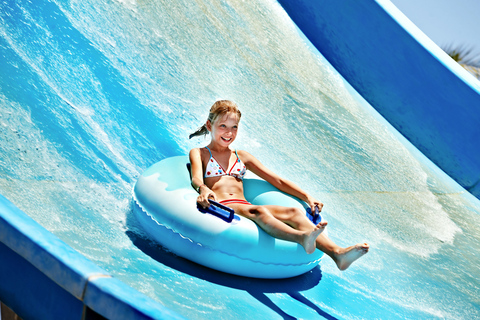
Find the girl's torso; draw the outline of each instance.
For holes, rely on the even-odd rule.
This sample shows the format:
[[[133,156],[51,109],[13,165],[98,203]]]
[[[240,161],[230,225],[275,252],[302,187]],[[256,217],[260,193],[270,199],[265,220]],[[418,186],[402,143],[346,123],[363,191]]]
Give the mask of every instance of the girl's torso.
[[[228,155],[218,154],[214,153],[207,147],[201,149],[202,166],[204,171],[204,182],[216,195],[219,201],[227,199],[245,199],[243,192],[243,182],[242,180],[246,172],[246,167],[239,157],[236,151],[230,151]]]

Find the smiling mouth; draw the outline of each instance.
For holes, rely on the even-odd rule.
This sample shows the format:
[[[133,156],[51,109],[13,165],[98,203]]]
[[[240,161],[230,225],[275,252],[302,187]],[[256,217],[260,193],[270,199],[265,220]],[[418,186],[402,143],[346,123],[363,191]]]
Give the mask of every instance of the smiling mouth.
[[[233,139],[231,138],[226,138],[222,137],[222,141],[223,140],[227,142],[229,142]]]

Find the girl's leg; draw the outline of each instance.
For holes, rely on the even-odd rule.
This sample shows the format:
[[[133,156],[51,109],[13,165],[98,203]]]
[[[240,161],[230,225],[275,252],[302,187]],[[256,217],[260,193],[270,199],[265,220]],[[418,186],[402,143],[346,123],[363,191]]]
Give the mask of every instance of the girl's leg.
[[[367,253],[369,249],[369,245],[366,243],[361,243],[351,246],[343,248],[334,243],[326,234],[320,234],[316,241],[316,247],[331,257],[334,261],[339,269],[343,271],[347,269],[353,262]]]
[[[305,228],[305,230],[296,229],[275,218],[266,206],[257,206],[237,204],[232,204],[231,207],[238,213],[254,221],[265,231],[270,235],[277,238],[298,243],[303,246],[305,250],[308,254],[313,253],[316,247],[316,240],[318,236],[324,229],[326,225],[325,223],[317,225],[310,224],[309,228]]]
[[[321,233],[316,240],[316,247],[331,257],[337,265],[340,270],[345,270],[356,260],[368,252],[369,249],[369,245],[365,243],[359,244],[345,248],[343,248],[334,243],[325,233]],[[303,210],[295,208],[288,208],[277,206],[266,206],[273,215],[278,219],[298,230],[309,230],[313,224],[311,222],[306,216]]]

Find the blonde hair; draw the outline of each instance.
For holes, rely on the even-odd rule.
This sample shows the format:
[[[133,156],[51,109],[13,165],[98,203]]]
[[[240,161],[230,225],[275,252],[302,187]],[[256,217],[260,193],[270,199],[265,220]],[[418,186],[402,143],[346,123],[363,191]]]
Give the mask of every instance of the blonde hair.
[[[230,113],[236,113],[239,121],[241,117],[241,113],[237,105],[233,102],[229,100],[219,100],[214,103],[210,109],[209,115],[207,120],[209,120],[213,124],[218,117]],[[198,130],[193,133],[189,135],[189,139],[196,136],[205,135],[209,133],[205,122]]]

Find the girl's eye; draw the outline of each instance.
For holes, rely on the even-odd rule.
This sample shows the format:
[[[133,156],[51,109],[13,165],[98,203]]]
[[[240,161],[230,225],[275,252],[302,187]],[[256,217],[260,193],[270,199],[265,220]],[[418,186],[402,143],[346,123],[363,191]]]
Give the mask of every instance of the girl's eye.
[[[226,128],[226,125],[223,124],[219,126],[222,128]]]

